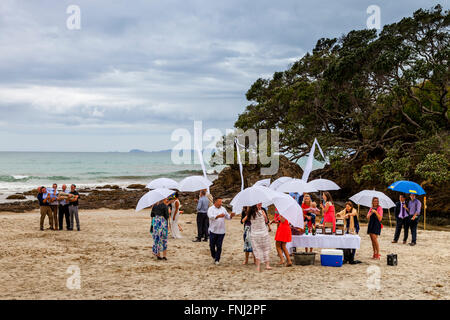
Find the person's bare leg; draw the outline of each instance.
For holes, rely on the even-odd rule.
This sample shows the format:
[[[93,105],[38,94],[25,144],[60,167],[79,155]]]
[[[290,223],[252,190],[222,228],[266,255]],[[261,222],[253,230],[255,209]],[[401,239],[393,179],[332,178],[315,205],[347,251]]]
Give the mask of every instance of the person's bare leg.
[[[378,238],[375,234],[375,244],[376,254],[379,255],[380,255],[380,250],[379,245]]]
[[[314,252],[313,251],[313,248],[310,248],[310,253]]]
[[[268,259],[265,263],[266,267],[266,270],[272,270],[271,266],[270,268],[270,263]]]
[[[276,243],[276,248],[279,258],[280,258],[280,262],[277,264],[281,265],[285,263],[281,247],[281,243],[282,242],[278,241]]]
[[[376,248],[374,236],[375,236],[374,234],[370,234],[371,242],[373,250],[373,254],[375,257],[376,253]]]
[[[287,261],[287,266],[291,266],[292,265],[292,261],[291,261],[289,253],[287,249],[286,244],[285,242],[282,242],[281,247],[282,245],[282,250],[284,253],[286,257]]]
[[[308,248],[305,247],[305,252],[307,253],[308,252]]]
[[[261,272],[260,264],[260,260],[258,259],[256,259],[256,268],[258,272]]]
[[[254,253],[253,255],[253,251],[252,253],[254,264],[256,264],[256,259]]]
[[[243,263],[243,265],[247,265],[248,263],[249,256],[249,252],[245,252],[245,259]]]
[[[163,253],[163,257],[166,257],[167,255],[167,250],[164,250]]]

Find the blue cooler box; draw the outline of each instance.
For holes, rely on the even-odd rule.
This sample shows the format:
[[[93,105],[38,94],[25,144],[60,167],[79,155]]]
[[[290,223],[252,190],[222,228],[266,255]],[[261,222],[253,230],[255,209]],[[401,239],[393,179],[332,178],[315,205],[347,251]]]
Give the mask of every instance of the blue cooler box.
[[[320,259],[321,257],[321,265],[324,266],[337,267],[341,267],[343,264],[343,252],[342,250],[330,249],[322,249]]]

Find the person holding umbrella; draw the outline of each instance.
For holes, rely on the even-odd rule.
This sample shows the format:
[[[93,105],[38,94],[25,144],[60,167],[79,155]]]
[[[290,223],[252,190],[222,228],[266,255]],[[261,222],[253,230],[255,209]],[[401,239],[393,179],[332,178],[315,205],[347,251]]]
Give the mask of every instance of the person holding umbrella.
[[[372,202],[372,206],[369,211],[367,215],[367,219],[369,220],[367,232],[371,239],[374,254],[372,258],[375,259],[380,260],[380,250],[379,246],[378,237],[381,233],[381,229],[382,227],[381,222],[383,214],[383,209],[379,204],[379,200],[377,197],[373,197]]]
[[[408,204],[407,210],[411,218],[410,219],[409,227],[410,227],[412,239],[410,246],[415,246],[416,244],[417,232],[417,228],[420,216],[421,208],[421,202],[417,199],[415,194],[410,194],[410,199],[411,199]]]

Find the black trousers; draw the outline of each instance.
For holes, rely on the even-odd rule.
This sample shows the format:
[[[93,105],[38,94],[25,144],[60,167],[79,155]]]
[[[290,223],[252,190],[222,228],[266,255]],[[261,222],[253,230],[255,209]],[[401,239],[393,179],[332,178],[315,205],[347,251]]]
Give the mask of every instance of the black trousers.
[[[222,250],[222,245],[224,238],[225,234],[217,234],[210,232],[209,236],[210,238],[210,247],[211,255],[215,260],[216,261],[220,261],[221,254]]]
[[[396,228],[394,236],[394,241],[398,241],[399,238],[401,233],[402,227],[404,231],[403,241],[407,241],[408,237],[409,228],[410,224],[410,218],[409,216],[404,218],[396,218]]]
[[[417,229],[420,218],[420,216],[417,216],[415,220],[410,220],[409,226],[410,226],[411,233],[412,237],[412,243],[416,243],[417,233]]]
[[[202,238],[207,239],[208,237],[209,219],[207,215],[207,213],[198,212],[197,215],[197,228],[198,234],[197,238],[200,239]]]
[[[67,205],[59,205],[59,230],[63,230],[63,220],[65,216],[66,225],[66,228],[69,229],[70,227],[70,223],[69,206]]]

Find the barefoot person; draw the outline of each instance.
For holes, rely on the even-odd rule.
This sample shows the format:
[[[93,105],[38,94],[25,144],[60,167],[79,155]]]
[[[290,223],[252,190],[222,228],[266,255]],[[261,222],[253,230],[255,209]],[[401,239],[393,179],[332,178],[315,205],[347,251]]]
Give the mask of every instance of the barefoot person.
[[[247,210],[246,218],[245,216],[244,220],[250,220],[251,224],[251,228],[250,232],[253,251],[255,259],[257,270],[259,273],[261,270],[261,263],[265,264],[266,270],[271,270],[269,258],[271,247],[270,243],[270,239],[268,231],[267,226],[268,219],[265,213],[262,209],[262,204],[258,204],[251,207]]]
[[[68,199],[69,201],[69,205],[70,225],[70,229],[68,230],[73,230],[74,226],[74,217],[77,225],[77,231],[80,231],[80,225],[78,211],[79,199],[80,195],[79,194],[77,190],[76,192],[76,186],[77,185],[73,184],[71,186],[71,190],[70,194],[73,195]]]
[[[244,207],[241,214],[241,222],[244,226],[243,238],[244,242],[243,250],[245,254],[245,259],[243,263],[243,265],[247,265],[249,259],[250,253],[252,254],[255,262],[255,257],[253,253],[250,230],[251,232],[251,224],[250,220],[247,216],[247,212],[249,209],[249,207]]]
[[[207,215],[209,219],[209,227],[210,247],[211,255],[216,265],[219,265],[222,249],[222,244],[224,239],[225,233],[225,219],[230,220],[236,215],[233,213],[229,214],[223,206],[222,208],[222,199],[223,198],[219,197],[214,200],[214,205],[209,208]]]
[[[178,192],[175,192],[171,205],[171,211],[170,220],[171,222],[170,227],[172,238],[182,238],[181,232],[181,228],[178,223],[179,216],[183,212],[179,210],[180,208],[180,202],[178,198],[179,197]]]
[[[380,260],[380,250],[379,246],[378,237],[381,233],[381,229],[382,227],[381,222],[383,214],[383,209],[379,204],[379,200],[376,196],[372,200],[372,206],[368,212],[367,219],[369,220],[367,232],[369,235],[372,243],[373,251],[373,259]]]
[[[168,205],[169,201],[166,199],[159,202],[153,206],[151,213],[151,217],[152,219],[150,232],[151,232],[154,243],[152,248],[152,252],[158,260],[167,260],[167,252],[168,230],[168,226],[169,216]],[[160,256],[162,252],[162,257]]]
[[[46,216],[48,216],[49,228],[53,230],[53,217],[51,209],[49,204],[50,198],[50,194],[48,193],[46,188],[42,186],[38,189],[39,191],[37,198],[39,202],[40,208],[40,230],[43,231],[44,229],[44,221]]]
[[[288,220],[287,220],[278,213],[277,209],[275,213],[274,220],[270,223],[275,223],[278,225],[275,237],[276,244],[276,248],[278,255],[280,259],[279,265],[283,265],[285,262],[284,255],[286,258],[287,262],[286,266],[288,267],[292,266],[292,262],[288,251],[286,247],[286,243],[292,241],[292,235]]]

